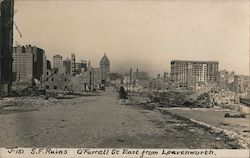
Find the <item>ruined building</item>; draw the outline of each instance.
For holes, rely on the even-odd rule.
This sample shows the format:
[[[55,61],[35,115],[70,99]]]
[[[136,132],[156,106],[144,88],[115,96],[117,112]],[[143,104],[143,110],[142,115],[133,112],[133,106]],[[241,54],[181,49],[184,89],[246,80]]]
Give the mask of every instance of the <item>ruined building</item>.
[[[106,57],[106,52],[100,61],[101,76],[101,80],[104,81],[106,81],[106,76],[109,72],[110,74],[110,62],[107,56]]]
[[[74,76],[75,76],[76,72],[75,73],[76,69],[76,57],[74,53],[72,53],[71,56],[71,75]]]
[[[0,3],[0,57],[1,55],[0,64],[0,97],[3,95],[9,95],[11,94],[12,84],[12,54],[13,34],[13,25],[14,5],[14,0],[2,0]]]
[[[63,57],[61,55],[57,54],[58,55],[54,55],[53,58],[53,68],[58,74],[62,74],[66,71],[64,71],[63,61]]]
[[[13,66],[12,68],[14,76],[17,81],[24,80],[29,80],[32,78],[39,80],[41,79],[42,75],[45,75],[47,67],[47,58],[44,50],[35,46],[28,45],[24,46],[19,46],[13,47]]]
[[[67,74],[71,74],[71,60],[67,58],[67,59],[63,61],[63,65],[65,69],[65,73]]]
[[[181,87],[189,87],[194,85],[198,83],[199,82],[200,83],[209,84],[217,82],[218,78],[218,76],[219,62],[215,61],[191,61],[173,60],[175,61],[171,61],[171,72],[170,76],[172,81],[173,82],[177,85]]]

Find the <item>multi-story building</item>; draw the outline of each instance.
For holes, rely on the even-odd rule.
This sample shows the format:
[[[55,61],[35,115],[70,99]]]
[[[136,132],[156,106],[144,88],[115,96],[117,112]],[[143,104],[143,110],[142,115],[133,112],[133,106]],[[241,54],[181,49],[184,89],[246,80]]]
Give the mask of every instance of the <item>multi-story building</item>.
[[[106,74],[110,73],[110,62],[107,56],[106,57],[106,52],[100,61],[101,76],[101,80],[104,81],[106,81]]]
[[[67,59],[63,61],[63,65],[65,69],[65,73],[67,74],[71,74],[71,60],[69,59]]]
[[[215,61],[188,61],[178,60],[175,60],[171,61],[171,72],[170,76],[172,81],[176,84],[181,87],[187,87],[192,86],[199,82],[202,83],[206,84],[209,83],[215,83],[218,79],[218,74],[219,62]]]
[[[12,70],[14,74],[17,81],[24,80],[30,80],[33,76],[33,53],[30,51],[26,51],[26,50],[25,46],[17,46],[13,48],[13,60],[14,58]]]
[[[224,90],[228,90],[230,89],[230,85],[233,81],[234,83],[234,72],[230,72],[226,70],[220,70],[219,73],[218,78],[219,76],[218,80],[218,84],[219,88]]]
[[[144,71],[139,71],[137,68],[136,72],[133,73],[133,79],[136,80],[141,81],[148,80],[149,79],[148,74],[148,73]]]
[[[52,69],[51,62],[50,60],[47,60],[47,70],[51,70]]]
[[[47,67],[47,58],[46,58],[44,50],[41,49],[35,46],[27,45],[25,46],[19,46],[13,47],[13,63],[12,70],[15,75],[17,81],[18,80],[29,80],[32,78],[39,80],[41,79],[42,75],[45,75]]]
[[[47,58],[46,58],[44,50],[40,48],[33,46],[27,45],[29,46],[26,46],[27,53],[28,52],[32,52],[33,56],[33,78],[40,80],[42,75],[46,72],[47,66]]]
[[[76,62],[76,57],[74,53],[72,53],[71,56],[71,75],[75,76]]]
[[[94,89],[98,89],[101,83],[102,83],[101,78],[101,69],[99,68],[95,68],[91,66],[90,61],[88,63],[87,70],[82,73],[80,74],[82,75],[76,76],[76,78],[80,78],[83,84],[87,85],[88,88],[93,90]]]
[[[248,76],[240,75],[235,75],[234,77],[233,88],[234,92],[238,93],[242,93],[247,92],[248,88],[248,84],[249,78]]]
[[[85,60],[81,60],[80,62],[75,64],[75,73],[78,75],[87,71],[87,61]]]
[[[169,82],[170,78],[169,80],[170,76],[169,78],[169,73],[165,72],[163,74],[163,81],[165,82]]]
[[[80,60],[80,64],[81,72],[86,72],[87,70],[87,60],[82,60],[84,59]]]
[[[63,64],[63,57],[61,55],[57,54],[58,55],[54,55],[53,58],[53,69],[58,71],[56,72],[59,74],[60,74],[64,73],[64,69],[65,71]]]

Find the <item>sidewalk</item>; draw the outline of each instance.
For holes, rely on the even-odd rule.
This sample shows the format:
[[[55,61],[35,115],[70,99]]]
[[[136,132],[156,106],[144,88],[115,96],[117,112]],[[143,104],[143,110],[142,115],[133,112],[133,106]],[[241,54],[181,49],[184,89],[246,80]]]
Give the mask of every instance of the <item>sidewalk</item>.
[[[172,115],[177,115],[184,118],[187,118],[192,121],[199,124],[204,126],[209,127],[214,131],[212,132],[218,133],[222,132],[230,138],[235,139],[237,139],[241,145],[245,148],[249,148],[250,146],[249,141],[250,143],[250,130],[249,132],[250,126],[250,114],[246,115],[246,118],[226,118],[223,116],[227,113],[234,115],[232,114],[237,114],[236,112],[228,110],[207,109],[203,109],[199,108],[195,109],[185,108],[159,108],[159,110],[167,111],[168,112],[174,114]]]

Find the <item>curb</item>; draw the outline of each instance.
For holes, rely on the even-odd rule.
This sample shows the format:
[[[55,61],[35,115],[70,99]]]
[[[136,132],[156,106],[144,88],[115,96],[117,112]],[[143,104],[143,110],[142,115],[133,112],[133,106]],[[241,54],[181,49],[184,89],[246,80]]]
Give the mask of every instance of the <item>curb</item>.
[[[204,129],[212,131],[217,134],[221,134],[222,136],[227,137],[232,140],[236,140],[239,145],[244,149],[249,149],[250,144],[249,146],[247,139],[246,141],[246,138],[241,135],[240,135],[236,132],[235,132],[220,128],[214,126],[194,119],[181,116],[176,114],[177,113],[170,112],[170,111],[157,108],[158,111],[165,114],[169,114],[178,119],[180,119],[186,121],[191,122],[195,124],[200,127],[204,128]]]

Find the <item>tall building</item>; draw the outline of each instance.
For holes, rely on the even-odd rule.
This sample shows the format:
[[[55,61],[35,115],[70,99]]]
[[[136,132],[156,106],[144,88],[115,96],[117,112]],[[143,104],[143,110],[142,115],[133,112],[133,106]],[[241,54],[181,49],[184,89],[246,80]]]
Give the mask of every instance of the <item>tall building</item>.
[[[47,68],[46,69],[47,65],[47,58],[46,58],[44,50],[40,48],[33,46],[28,45],[27,47],[26,45],[26,49],[27,51],[32,53],[33,55],[33,78],[40,80],[41,76],[45,73]]]
[[[53,58],[53,69],[57,70],[57,73],[60,74],[64,73],[64,69],[65,70],[63,66],[63,57],[62,56],[57,54],[58,55],[54,55]]]
[[[82,72],[86,72],[87,70],[87,61],[85,60],[80,60],[81,73]]]
[[[163,74],[163,80],[164,82],[168,82],[169,80],[169,73],[165,72]]]
[[[234,78],[233,86],[234,92],[238,93],[242,93],[247,92],[248,88],[248,84],[249,78],[248,76],[240,75],[235,75]]]
[[[215,61],[191,61],[173,60],[175,61],[171,61],[171,73],[170,75],[171,79],[173,82],[181,87],[187,87],[195,85],[198,82],[206,84],[207,83],[213,83],[217,82],[218,78],[218,72],[219,62]]]
[[[1,55],[0,63],[0,97],[3,95],[9,95],[11,94],[12,84],[12,55],[13,35],[13,25],[14,5],[14,0],[1,0],[0,5],[0,57]]]
[[[33,55],[31,51],[26,51],[26,50],[25,46],[15,46],[17,47],[13,47],[13,56],[14,62],[13,60],[13,65],[12,69],[16,79],[18,81],[26,80],[26,81],[31,79],[33,76]]]
[[[144,81],[149,79],[148,74],[148,73],[144,71],[140,71],[137,69],[136,68],[136,72],[133,73],[133,79],[136,80],[140,81]]]
[[[218,84],[219,88],[224,90],[228,90],[230,89],[230,85],[233,81],[234,83],[234,74],[235,76],[234,72],[230,72],[226,70],[221,70],[219,71],[218,80]]]
[[[52,69],[51,65],[51,61],[49,60],[47,60],[47,70],[51,70]]]
[[[106,81],[106,74],[110,73],[110,62],[107,56],[106,57],[106,52],[100,61],[101,76],[101,80],[104,81],[102,80]]]
[[[74,53],[72,53],[71,56],[71,75],[75,76],[76,62],[76,57]]]
[[[44,50],[35,46],[27,45],[25,46],[19,46],[13,47],[13,65],[12,69],[14,74],[15,74],[16,80],[29,80],[32,78],[39,80],[41,79],[42,75],[45,75],[47,67],[47,58],[46,58]]]
[[[77,75],[81,74],[82,70],[82,67],[81,63],[76,63],[75,66],[75,74]]]
[[[71,74],[71,60],[69,59],[67,59],[63,61],[63,65],[65,68],[65,73],[67,74]]]

